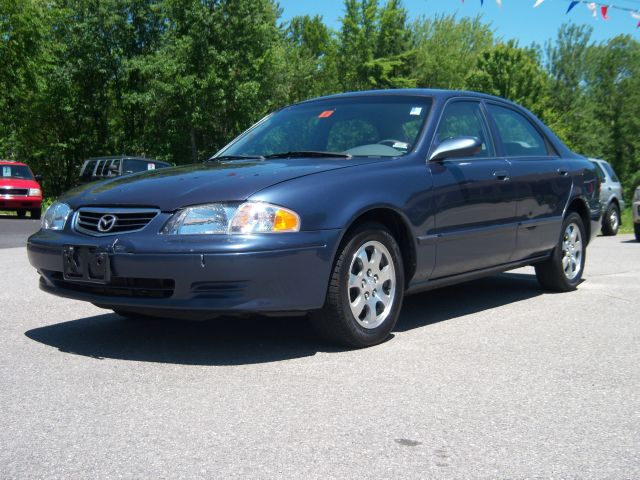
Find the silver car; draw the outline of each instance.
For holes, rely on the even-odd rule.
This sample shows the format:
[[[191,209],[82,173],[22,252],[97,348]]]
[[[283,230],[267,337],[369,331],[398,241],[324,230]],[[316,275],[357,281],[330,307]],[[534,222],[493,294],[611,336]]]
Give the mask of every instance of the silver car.
[[[591,162],[597,167],[597,171],[601,181],[601,189],[600,200],[603,206],[602,230],[602,234],[606,236],[612,236],[617,234],[621,221],[621,212],[625,207],[625,203],[623,197],[623,188],[617,175],[609,163],[606,160],[590,158]]]

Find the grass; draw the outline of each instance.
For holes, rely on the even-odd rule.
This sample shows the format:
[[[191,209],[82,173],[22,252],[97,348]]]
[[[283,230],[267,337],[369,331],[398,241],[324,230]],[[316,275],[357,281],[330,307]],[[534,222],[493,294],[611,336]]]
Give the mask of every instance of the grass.
[[[634,233],[633,219],[632,215],[631,206],[628,206],[621,214],[621,225],[618,233]]]

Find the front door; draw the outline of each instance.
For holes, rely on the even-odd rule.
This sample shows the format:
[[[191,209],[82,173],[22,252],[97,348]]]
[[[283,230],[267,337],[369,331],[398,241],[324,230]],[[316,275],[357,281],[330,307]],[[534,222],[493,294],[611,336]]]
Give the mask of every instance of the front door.
[[[454,158],[429,162],[428,166],[434,182],[435,225],[437,234],[436,263],[432,278],[439,278],[507,263],[515,248],[516,228],[515,220],[516,210],[515,188],[511,180],[510,164],[504,159],[496,157],[495,147],[480,102],[466,100],[451,102],[446,106],[439,123],[434,140],[435,145],[448,138],[470,136],[478,138],[482,144],[482,149],[478,154],[465,158]]]

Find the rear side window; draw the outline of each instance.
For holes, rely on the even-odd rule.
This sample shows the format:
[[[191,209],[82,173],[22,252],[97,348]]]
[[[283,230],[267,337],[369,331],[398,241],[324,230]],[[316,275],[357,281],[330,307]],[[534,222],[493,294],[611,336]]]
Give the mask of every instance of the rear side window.
[[[607,163],[606,162],[602,164],[604,168],[613,182],[619,183],[620,181],[612,167]]]
[[[474,137],[481,141],[482,147],[480,152],[474,157],[489,157],[494,155],[493,145],[482,113],[478,102],[457,102],[447,105],[443,114],[440,120],[434,141],[436,145],[447,139],[452,139],[458,137]]]
[[[546,143],[543,137],[526,117],[519,113],[513,110],[493,104],[488,104],[488,109],[494,119],[498,132],[500,136],[505,154],[512,157],[523,156],[545,156],[549,155]]]
[[[136,173],[140,172],[147,171],[149,162],[141,160],[133,159],[124,159],[124,166],[122,170],[122,174]]]
[[[97,162],[96,160],[92,160],[94,161],[90,161],[86,162],[80,176],[83,180],[90,180],[93,174],[93,171]]]

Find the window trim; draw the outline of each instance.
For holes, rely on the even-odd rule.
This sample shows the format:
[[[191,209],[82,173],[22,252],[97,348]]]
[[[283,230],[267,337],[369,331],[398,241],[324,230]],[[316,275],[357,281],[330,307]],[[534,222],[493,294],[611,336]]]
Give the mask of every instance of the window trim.
[[[451,97],[446,100],[434,129],[426,160],[427,165],[431,156],[438,144],[435,141],[437,133],[447,108],[453,103],[474,103],[478,104],[480,112],[487,128],[487,133],[489,136],[492,143],[493,151],[493,156],[479,157],[475,156],[463,157],[456,157],[454,160],[477,161],[501,159],[504,157],[499,154],[495,138],[495,133],[493,130],[488,117],[486,109],[481,98],[457,96],[455,97]]]

